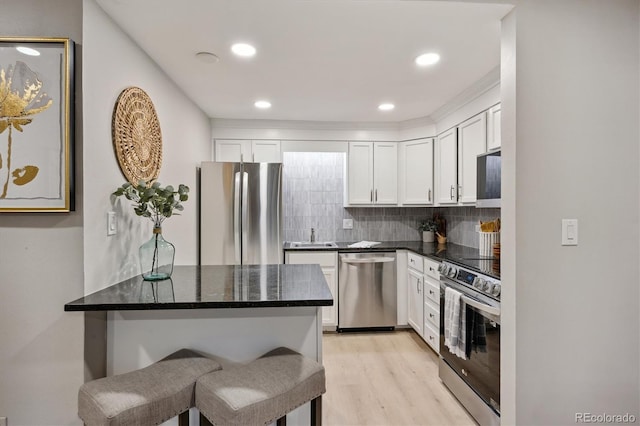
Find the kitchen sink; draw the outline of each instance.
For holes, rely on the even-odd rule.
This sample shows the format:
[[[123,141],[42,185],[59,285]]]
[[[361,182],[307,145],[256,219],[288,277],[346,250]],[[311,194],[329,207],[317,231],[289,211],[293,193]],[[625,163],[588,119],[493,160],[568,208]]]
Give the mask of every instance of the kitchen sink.
[[[290,245],[291,248],[337,248],[337,244],[334,242],[291,242]]]

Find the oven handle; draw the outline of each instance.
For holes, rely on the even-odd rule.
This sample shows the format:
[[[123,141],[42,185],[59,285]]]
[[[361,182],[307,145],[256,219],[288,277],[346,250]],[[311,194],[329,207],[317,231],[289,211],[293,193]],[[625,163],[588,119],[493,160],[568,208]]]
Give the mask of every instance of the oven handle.
[[[482,311],[500,317],[500,309],[485,304],[468,297],[464,295],[460,295],[463,302],[478,309]]]
[[[495,316],[499,318],[500,316],[500,309],[486,304],[469,297],[461,293],[461,300],[465,303],[478,309],[482,311]],[[448,286],[447,283],[441,278],[441,283],[446,286]],[[450,286],[449,286],[449,287],[454,288]]]

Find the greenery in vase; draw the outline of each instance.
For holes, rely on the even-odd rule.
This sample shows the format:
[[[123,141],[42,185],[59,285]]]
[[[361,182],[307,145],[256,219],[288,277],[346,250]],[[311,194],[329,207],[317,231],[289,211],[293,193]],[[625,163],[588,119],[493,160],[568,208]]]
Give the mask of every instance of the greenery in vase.
[[[173,186],[169,185],[163,188],[159,182],[155,182],[150,186],[143,179],[135,186],[127,182],[117,189],[112,195],[123,196],[134,202],[134,212],[139,216],[148,218],[152,220],[155,227],[159,228],[165,219],[174,215],[179,215],[173,211],[180,211],[185,210],[181,203],[188,200],[189,187],[183,184],[179,184],[177,192]]]
[[[135,186],[127,182],[117,189],[113,194],[115,196],[124,196],[129,200],[134,201],[134,212],[139,216],[151,219],[154,225],[154,247],[149,274],[145,276],[145,268],[141,263],[143,278],[154,280],[168,278],[160,273],[160,265],[158,241],[161,236],[160,231],[162,223],[165,219],[174,215],[179,215],[173,211],[183,211],[183,207],[181,203],[188,200],[189,187],[182,184],[179,185],[177,191],[170,185],[163,188],[160,183],[155,182],[149,186],[146,181],[141,181]]]
[[[418,228],[419,230],[423,232],[427,231],[434,232],[438,230],[438,226],[436,222],[432,220],[424,220],[419,223]]]

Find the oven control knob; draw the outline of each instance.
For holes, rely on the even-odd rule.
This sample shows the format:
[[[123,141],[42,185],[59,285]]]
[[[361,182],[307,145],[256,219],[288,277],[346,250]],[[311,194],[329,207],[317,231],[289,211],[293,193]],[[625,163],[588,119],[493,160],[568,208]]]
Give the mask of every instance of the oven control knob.
[[[447,274],[450,278],[455,278],[457,273],[457,269],[455,267],[451,266],[452,267],[449,267]]]
[[[474,287],[475,287],[480,290],[484,290],[483,289],[486,284],[486,282],[484,279],[477,277],[474,282]]]
[[[501,289],[501,285],[496,283],[497,284],[494,284],[492,289],[491,290],[491,294],[496,297],[500,295]]]
[[[447,266],[448,265],[442,264],[441,264],[438,269],[439,272],[443,274],[446,274]]]

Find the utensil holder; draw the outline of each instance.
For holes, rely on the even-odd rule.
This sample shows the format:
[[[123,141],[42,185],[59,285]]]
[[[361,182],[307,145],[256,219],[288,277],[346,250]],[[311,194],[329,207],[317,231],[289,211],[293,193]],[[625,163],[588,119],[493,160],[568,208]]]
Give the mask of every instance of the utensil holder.
[[[500,242],[500,232],[479,232],[479,254],[482,256],[489,256],[489,257],[493,256],[493,245]]]

